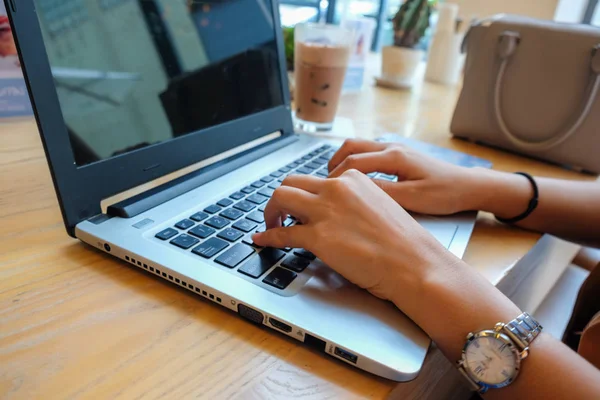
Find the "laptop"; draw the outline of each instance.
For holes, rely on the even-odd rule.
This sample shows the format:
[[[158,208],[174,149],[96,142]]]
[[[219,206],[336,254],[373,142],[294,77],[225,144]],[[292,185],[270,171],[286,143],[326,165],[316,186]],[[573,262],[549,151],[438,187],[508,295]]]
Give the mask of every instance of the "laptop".
[[[5,0],[13,27],[30,96],[68,234],[135,267],[226,308],[255,323],[297,340],[353,367],[395,381],[413,380],[421,368],[431,339],[391,303],[382,301],[345,280],[305,249],[259,249],[252,244],[251,234],[264,228],[263,209],[286,175],[296,173],[327,177],[327,164],[336,147],[317,138],[294,134],[277,2],[270,0],[231,0],[227,2],[155,0],[108,0],[86,1]],[[420,217],[420,222],[452,252],[461,258],[474,226],[472,213],[443,219]],[[139,192],[144,183],[153,187]],[[380,179],[396,179],[381,174]],[[294,225],[293,217],[284,224]]]

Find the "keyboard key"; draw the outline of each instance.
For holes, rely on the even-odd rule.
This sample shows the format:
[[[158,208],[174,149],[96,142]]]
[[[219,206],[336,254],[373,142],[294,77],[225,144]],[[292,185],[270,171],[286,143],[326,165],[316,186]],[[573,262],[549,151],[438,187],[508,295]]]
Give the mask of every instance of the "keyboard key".
[[[292,163],[287,165],[286,167],[292,169],[296,168],[300,165],[295,162]]]
[[[183,249],[188,249],[194,245],[199,242],[199,240],[193,237],[186,234],[182,234],[171,241],[170,243],[174,245]]]
[[[252,235],[248,235],[242,239],[242,242],[248,245],[252,246],[256,248],[262,248],[262,247],[255,244],[252,239]]]
[[[322,157],[328,160],[328,161],[331,160],[331,159],[335,153],[335,151],[330,151],[328,152],[323,154]]]
[[[204,209],[204,212],[206,212],[210,214],[214,214],[220,211],[221,211],[222,208],[215,204],[210,206],[209,206]]]
[[[234,207],[242,211],[247,212],[251,210],[256,207],[253,203],[252,203],[248,201],[244,200],[239,202],[232,207]]]
[[[168,228],[156,234],[155,237],[160,239],[163,240],[167,240],[178,234],[178,231],[172,228]],[[264,219],[263,217],[263,221],[264,223]],[[263,214],[258,213],[261,215]]]
[[[224,239],[231,242],[234,242],[239,239],[243,236],[243,233],[235,229],[231,228],[226,228],[217,235],[218,238]]]
[[[272,183],[267,187],[272,189],[274,190],[278,188],[278,187],[282,185],[281,184],[281,183],[277,181]]]
[[[247,215],[246,218],[257,223],[263,223],[264,221],[264,214],[261,212],[257,211],[253,211],[253,212]]]
[[[331,146],[327,144],[325,145],[324,145],[318,150],[323,151],[331,148]]]
[[[209,216],[207,213],[203,212],[198,212],[196,213],[189,218],[197,222],[200,222],[209,217]]]
[[[264,212],[266,207],[266,205],[263,205],[259,207],[259,211]]]
[[[266,231],[266,227],[265,224],[260,225],[256,230],[256,233],[261,233]]]
[[[205,224],[214,228],[219,229],[223,228],[229,224],[228,220],[220,216],[214,216],[205,222]]]
[[[305,165],[306,168],[318,169],[321,168],[321,164],[315,163],[316,162],[312,162]]]
[[[285,167],[283,167],[278,170],[278,171],[283,173],[287,173],[291,171],[291,168]]]
[[[306,258],[295,256],[288,256],[281,264],[282,266],[296,272],[302,272],[310,264],[310,260]]]
[[[236,192],[229,196],[229,197],[235,200],[239,200],[246,196],[244,194],[240,192]]]
[[[307,161],[305,160],[304,160],[301,158],[296,160],[293,162],[299,165],[301,165],[305,163]]]
[[[216,262],[229,268],[234,268],[251,255],[256,251],[252,247],[242,244],[236,244],[225,252],[215,259],[215,263]]]
[[[315,151],[312,152],[308,154],[309,156],[314,157],[318,155],[319,153],[319,152],[315,150]]]
[[[310,155],[306,155],[301,158],[304,160],[309,160],[313,157]]]
[[[376,177],[379,179],[381,179],[389,181],[394,181],[396,180],[396,176],[392,175],[389,175],[381,173]]]
[[[274,191],[273,189],[269,188],[262,188],[258,193],[262,195],[270,198],[273,195]]]
[[[285,175],[281,177],[278,179],[278,182],[283,183],[283,182],[288,175]]]
[[[234,203],[233,202],[232,200],[225,198],[221,200],[216,204],[222,207],[227,207]]]
[[[233,208],[229,208],[220,213],[219,215],[228,219],[232,220],[236,220],[242,217],[244,214],[243,212],[237,209]]]
[[[321,169],[316,173],[318,176],[325,177],[329,176],[329,172],[327,167],[325,167]]]
[[[276,171],[270,174],[270,175],[275,178],[278,178],[282,176],[283,174],[282,172]]]
[[[247,233],[252,231],[257,227],[257,223],[251,221],[247,219],[243,219],[241,220],[236,222],[233,226],[235,228],[242,231]]]
[[[296,249],[295,251],[294,249],[294,254],[312,261],[316,259],[316,257],[313,253],[308,251],[304,249]]]
[[[192,221],[188,219],[184,219],[176,224],[175,226],[179,229],[185,230],[195,225],[196,224]]]
[[[282,290],[286,288],[298,275],[294,272],[290,271],[283,268],[277,268],[271,272],[263,281],[264,283]]]
[[[260,188],[264,186],[265,184],[265,182],[261,181],[257,181],[253,183],[252,182],[251,186],[256,188]]]
[[[294,172],[301,174],[311,174],[314,170],[315,169],[311,169],[304,167],[302,167],[298,169]]]
[[[215,233],[215,230],[207,226],[203,225],[198,225],[198,226],[190,230],[188,233],[198,237],[202,239],[204,239],[211,235],[211,234]]]
[[[328,160],[326,160],[321,157],[314,159],[311,164],[316,164],[320,166],[322,166],[328,164]],[[314,168],[318,168],[320,167],[316,167]]]
[[[258,205],[262,204],[268,201],[268,197],[258,194],[253,194],[247,198],[247,201],[254,203]]]
[[[288,227],[294,223],[296,221],[291,217],[287,217],[283,224],[284,227]]]
[[[369,178],[375,178],[375,175],[376,177],[378,173],[377,172],[374,172],[366,174]]]
[[[258,278],[271,268],[275,264],[285,256],[284,252],[280,250],[271,248],[265,248],[260,253],[253,256],[237,271],[253,278]]]
[[[262,178],[261,177],[261,181],[266,182],[264,183],[269,183],[273,181],[274,179],[274,178],[270,176],[266,176]]]
[[[209,239],[193,249],[192,252],[205,258],[210,258],[220,252],[224,249],[229,246],[227,242],[217,238],[211,238]]]
[[[248,186],[244,188],[240,191],[246,194],[249,194],[255,191],[256,189],[256,188],[249,186]]]

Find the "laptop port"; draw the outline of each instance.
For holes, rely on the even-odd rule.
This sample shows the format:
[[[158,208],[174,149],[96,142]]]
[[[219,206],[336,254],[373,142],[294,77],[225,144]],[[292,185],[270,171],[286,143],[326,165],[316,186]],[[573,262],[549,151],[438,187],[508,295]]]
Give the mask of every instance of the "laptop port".
[[[334,351],[335,355],[355,364],[357,363],[357,361],[358,357],[355,355],[349,352],[338,347],[337,348],[336,346]]]
[[[288,333],[292,331],[292,327],[286,324],[271,317],[269,319],[269,323],[274,327],[284,332]]]
[[[242,304],[238,304],[238,313],[243,317],[253,322],[258,324],[262,324],[263,322],[264,318],[263,314],[258,311],[251,308]]]

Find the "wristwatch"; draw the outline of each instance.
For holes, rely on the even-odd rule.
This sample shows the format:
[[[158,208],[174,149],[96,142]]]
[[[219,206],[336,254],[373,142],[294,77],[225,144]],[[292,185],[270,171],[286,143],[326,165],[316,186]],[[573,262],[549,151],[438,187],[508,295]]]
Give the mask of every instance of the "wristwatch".
[[[475,333],[468,333],[461,358],[457,363],[458,369],[478,392],[482,394],[492,388],[501,388],[509,385],[515,380],[519,373],[521,361],[527,357],[530,345],[544,328],[527,313],[523,313],[515,319],[507,323],[498,323],[493,330],[485,330]]]

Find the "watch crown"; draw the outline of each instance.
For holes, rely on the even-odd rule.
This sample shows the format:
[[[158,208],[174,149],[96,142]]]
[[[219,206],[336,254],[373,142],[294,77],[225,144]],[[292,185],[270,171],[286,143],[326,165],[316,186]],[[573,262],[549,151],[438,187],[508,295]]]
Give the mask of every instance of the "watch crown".
[[[468,339],[466,340],[469,340],[474,337],[474,334],[473,333],[469,333],[466,338]]]

